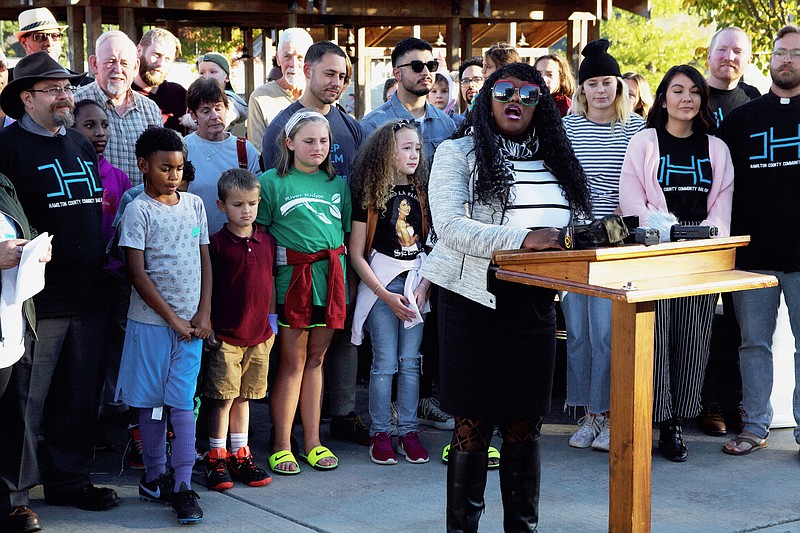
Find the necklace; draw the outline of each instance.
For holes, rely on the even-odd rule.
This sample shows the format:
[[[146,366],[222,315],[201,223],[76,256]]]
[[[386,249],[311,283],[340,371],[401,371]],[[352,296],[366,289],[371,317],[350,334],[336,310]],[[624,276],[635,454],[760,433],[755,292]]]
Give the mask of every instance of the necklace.
[[[215,156],[219,151],[225,147],[225,143],[226,139],[222,141],[213,141],[205,139],[201,137],[200,138],[203,142],[203,150],[206,155],[206,161],[211,161],[213,156]],[[215,149],[209,153],[206,149],[206,145],[216,145]]]

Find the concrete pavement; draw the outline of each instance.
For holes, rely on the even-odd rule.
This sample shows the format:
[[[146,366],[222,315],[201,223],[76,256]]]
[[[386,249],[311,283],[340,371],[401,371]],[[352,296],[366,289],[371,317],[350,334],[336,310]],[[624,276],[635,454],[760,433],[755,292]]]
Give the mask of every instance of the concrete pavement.
[[[70,532],[118,532],[131,530],[240,532],[265,531],[281,533],[319,532],[351,533],[392,532],[424,533],[444,531],[445,487],[446,468],[437,456],[450,438],[449,432],[423,428],[420,436],[431,453],[431,462],[417,466],[400,459],[398,466],[379,466],[370,462],[366,447],[327,439],[327,424],[323,428],[323,441],[340,457],[340,468],[320,473],[301,463],[302,474],[290,477],[273,475],[273,482],[266,487],[252,488],[238,484],[224,493],[208,491],[196,475],[195,484],[205,516],[201,524],[180,527],[170,507],[138,501],[137,484],[141,473],[126,469],[120,476],[121,451],[125,443],[122,427],[114,428],[117,451],[98,453],[93,479],[96,484],[115,487],[123,501],[119,507],[103,512],[88,512],[66,507],[51,507],[44,504],[41,488],[34,490],[32,506],[40,515],[47,531]],[[744,457],[731,457],[720,452],[726,438],[709,437],[689,427],[684,435],[691,454],[685,464],[672,463],[655,454],[653,460],[652,532],[720,533],[741,532],[800,533],[800,454],[790,429],[774,430],[770,436],[768,448]],[[569,448],[567,438],[576,427],[555,416],[553,422],[545,425],[542,440],[542,483],[539,532],[591,533],[607,531],[608,507],[608,453]],[[486,493],[486,510],[481,520],[481,533],[502,532],[502,513],[497,472],[489,472]],[[259,464],[265,466],[267,430],[265,404],[254,404],[251,446]]]

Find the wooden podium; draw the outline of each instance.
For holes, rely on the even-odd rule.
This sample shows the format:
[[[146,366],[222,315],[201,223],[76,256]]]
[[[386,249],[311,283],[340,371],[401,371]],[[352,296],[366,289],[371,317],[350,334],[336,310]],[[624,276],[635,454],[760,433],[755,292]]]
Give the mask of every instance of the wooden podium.
[[[651,514],[651,477],[654,325],[655,301],[670,298],[760,288],[777,285],[776,277],[743,271],[734,270],[736,248],[749,244],[749,236],[658,244],[651,246],[634,245],[585,250],[539,252],[518,250],[494,252],[493,260],[498,266],[497,278],[508,281],[612,299],[611,410],[613,421],[609,467],[609,532],[650,532]]]

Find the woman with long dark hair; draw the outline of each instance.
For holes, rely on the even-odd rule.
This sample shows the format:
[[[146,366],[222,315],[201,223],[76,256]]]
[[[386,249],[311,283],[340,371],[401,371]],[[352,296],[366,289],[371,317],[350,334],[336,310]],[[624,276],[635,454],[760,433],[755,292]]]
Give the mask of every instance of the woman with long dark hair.
[[[487,465],[487,451],[494,427],[499,425],[503,439],[500,478],[506,531],[534,531],[538,522],[540,467],[538,439],[543,416],[549,411],[555,351],[555,291],[486,279],[491,256],[495,250],[522,248],[536,250],[558,248],[557,227],[569,224],[575,211],[589,212],[589,200],[585,177],[565,135],[554,100],[541,90],[545,82],[532,66],[515,62],[492,74],[476,97],[474,108],[454,136],[438,147],[429,182],[429,203],[437,239],[431,255],[420,273],[440,287],[438,307],[439,315],[441,373],[440,389],[443,409],[455,415],[455,426],[449,454],[447,482],[447,531],[476,531],[483,504]]]
[[[657,227],[669,237],[669,227],[675,223],[717,226],[720,236],[729,236],[733,185],[733,170],[730,153],[725,143],[712,136],[717,125],[709,106],[709,87],[700,72],[688,65],[671,67],[658,86],[653,107],[648,115],[647,128],[632,138],[626,154],[620,182],[620,203],[623,213],[639,215],[642,224]],[[701,407],[700,396],[710,346],[711,326],[718,294],[659,300],[656,304],[654,390],[654,420],[660,424],[659,451],[669,460],[679,462],[686,461],[688,451],[682,439],[682,420],[698,416]]]

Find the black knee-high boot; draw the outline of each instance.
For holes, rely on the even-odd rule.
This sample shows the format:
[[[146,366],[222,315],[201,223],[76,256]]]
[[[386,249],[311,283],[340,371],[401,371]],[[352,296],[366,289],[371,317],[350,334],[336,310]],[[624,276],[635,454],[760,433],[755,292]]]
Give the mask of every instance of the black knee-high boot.
[[[451,448],[448,459],[447,482],[447,533],[477,533],[479,520],[485,506],[484,501],[484,494],[486,482],[488,456],[486,451],[465,451]]]
[[[541,476],[539,443],[538,439],[515,443],[504,443],[501,450],[501,456],[499,476],[504,512],[504,532],[509,533],[526,533],[536,531],[538,520],[538,508]]]

